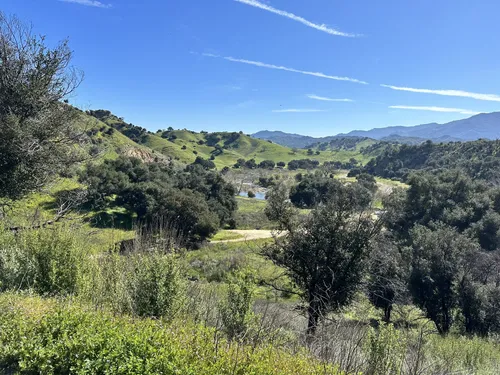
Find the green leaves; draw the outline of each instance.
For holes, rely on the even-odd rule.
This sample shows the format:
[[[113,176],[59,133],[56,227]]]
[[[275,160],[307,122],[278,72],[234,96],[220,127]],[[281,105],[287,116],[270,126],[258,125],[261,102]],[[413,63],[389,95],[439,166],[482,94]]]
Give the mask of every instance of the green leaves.
[[[160,320],[134,320],[124,317],[118,317],[102,312],[90,310],[84,306],[62,302],[52,303],[50,307],[40,308],[40,300],[36,298],[25,298],[3,294],[0,298],[0,372],[21,374],[40,374],[142,375],[173,374],[192,375],[231,375],[235,374],[274,375],[345,375],[336,367],[321,363],[300,351],[293,354],[270,346],[248,346],[218,338],[213,329],[195,325],[188,321],[176,321],[170,324]]]

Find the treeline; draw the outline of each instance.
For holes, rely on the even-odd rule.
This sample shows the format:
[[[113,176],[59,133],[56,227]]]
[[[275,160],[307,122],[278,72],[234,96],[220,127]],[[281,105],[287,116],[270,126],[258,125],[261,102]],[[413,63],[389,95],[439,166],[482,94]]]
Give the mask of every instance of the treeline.
[[[387,210],[386,225],[388,230],[386,239],[395,244],[393,260],[386,250],[392,247],[383,245],[389,263],[378,265],[375,270],[379,277],[375,285],[383,286],[383,290],[388,291],[387,285],[407,285],[409,294],[416,305],[420,307],[435,324],[439,333],[446,333],[456,326],[465,332],[486,335],[500,332],[500,281],[499,277],[500,263],[500,190],[480,181],[474,180],[459,170],[434,173],[421,173],[412,175],[408,180],[410,186],[407,191],[394,193],[386,203]],[[376,286],[374,295],[380,295],[380,289]],[[391,300],[385,293],[385,305]],[[392,295],[397,296],[397,290],[392,288]],[[394,267],[386,267],[392,263]]]
[[[276,163],[272,160],[264,160],[258,163],[253,159],[246,160],[241,158],[232,166],[236,169],[242,168],[253,169],[273,169],[276,167],[282,169],[286,167],[290,170],[297,170],[301,169],[306,170],[311,170],[319,168],[321,163],[317,160],[307,158],[305,159],[295,159],[286,163],[282,161]],[[332,161],[327,161],[323,163],[323,167],[338,169],[351,169],[360,164],[356,159],[352,158],[348,162]]]
[[[363,291],[376,307],[383,309],[385,322],[391,322],[393,306],[412,304],[419,307],[434,324],[438,333],[447,334],[452,330],[484,336],[500,333],[500,189],[481,181],[472,179],[459,169],[436,173],[421,172],[408,178],[409,189],[397,189],[382,200],[386,211],[381,211],[375,220],[370,209],[377,188],[373,176],[359,174],[355,183],[343,185],[326,175],[317,173],[300,176],[296,185],[289,190],[282,184],[278,184],[270,191],[266,213],[271,220],[276,220],[284,234],[273,242],[262,253],[282,268],[299,289],[298,294],[307,302],[309,319],[308,332],[314,333],[320,319],[350,304],[356,292]],[[314,209],[307,218],[301,219],[294,207]]]
[[[123,118],[120,118],[114,115],[110,111],[101,109],[99,110],[88,110],[86,113],[91,116],[96,118],[117,130],[135,142],[139,144],[144,144],[147,140],[148,135],[151,134],[148,130],[142,127],[134,125],[130,123],[125,122]]]
[[[407,180],[411,172],[416,170],[431,171],[459,168],[472,178],[496,182],[500,177],[500,141],[477,140],[469,142],[434,143],[430,141],[417,145],[390,145],[378,156],[366,164],[364,171],[377,176],[402,180]]]
[[[336,137],[328,142],[322,142],[313,144],[305,148],[316,148],[321,151],[332,150],[338,151],[339,150],[355,151],[359,143],[369,140],[371,139],[367,137],[348,136],[344,137]]]

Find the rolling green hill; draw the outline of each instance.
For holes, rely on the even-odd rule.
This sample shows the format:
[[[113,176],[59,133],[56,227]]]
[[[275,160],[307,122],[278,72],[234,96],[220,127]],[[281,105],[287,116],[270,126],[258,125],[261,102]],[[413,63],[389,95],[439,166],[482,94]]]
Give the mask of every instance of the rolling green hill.
[[[218,169],[234,165],[238,159],[254,159],[258,163],[264,160],[271,160],[276,163],[281,161],[286,163],[295,159],[314,159],[320,162],[331,161],[346,162],[353,158],[364,164],[374,156],[369,152],[360,152],[365,147],[371,146],[376,141],[359,142],[355,148],[315,148],[313,152],[301,149],[294,149],[276,144],[272,142],[252,137],[239,132],[197,133],[186,129],[180,130],[159,130],[155,134],[142,127],[127,123],[122,119],[105,110],[87,111],[88,116],[96,119],[100,124],[104,124],[115,129],[133,143],[134,147],[128,142],[124,147],[132,147],[133,152],[148,152],[152,158],[162,155],[172,160],[176,160],[182,163],[192,163],[199,156],[205,159],[212,159]],[[124,141],[120,138],[112,138],[111,143],[116,142],[115,149],[121,149],[118,143]]]

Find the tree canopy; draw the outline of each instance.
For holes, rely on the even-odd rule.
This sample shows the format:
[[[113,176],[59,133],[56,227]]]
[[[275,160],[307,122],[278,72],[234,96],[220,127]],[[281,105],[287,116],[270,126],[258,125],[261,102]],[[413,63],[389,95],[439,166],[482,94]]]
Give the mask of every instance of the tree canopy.
[[[17,199],[44,186],[48,181],[66,166],[82,159],[82,154],[76,144],[82,144],[85,138],[84,132],[75,126],[75,121],[78,117],[78,111],[61,101],[77,88],[82,78],[81,74],[71,67],[72,53],[66,40],[52,48],[48,47],[43,36],[36,36],[28,25],[24,25],[15,17],[9,18],[0,12],[0,198]]]

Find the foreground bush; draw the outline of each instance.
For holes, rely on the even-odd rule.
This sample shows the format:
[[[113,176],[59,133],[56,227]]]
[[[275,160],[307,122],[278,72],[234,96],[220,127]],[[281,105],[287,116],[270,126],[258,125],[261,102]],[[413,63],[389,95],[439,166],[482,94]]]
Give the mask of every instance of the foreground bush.
[[[172,318],[182,306],[184,293],[184,284],[180,272],[178,260],[175,254],[167,254],[143,252],[127,256],[121,256],[117,254],[102,254],[89,260],[83,269],[79,284],[79,297],[96,307],[108,309],[116,313],[127,314],[143,317]]]
[[[210,375],[239,374],[332,374],[337,375],[346,374],[336,368],[314,360],[303,353],[289,353],[267,346],[251,347],[225,341],[217,336],[214,330],[183,322],[171,325],[160,321],[122,318],[89,310],[81,306],[3,294],[0,298],[0,373],[27,374],[175,374]]]
[[[32,290],[42,295],[66,295],[75,293],[77,289],[79,270],[88,257],[88,247],[83,247],[80,235],[70,228],[62,226],[62,227],[23,231],[16,233],[0,229],[0,290]]]

